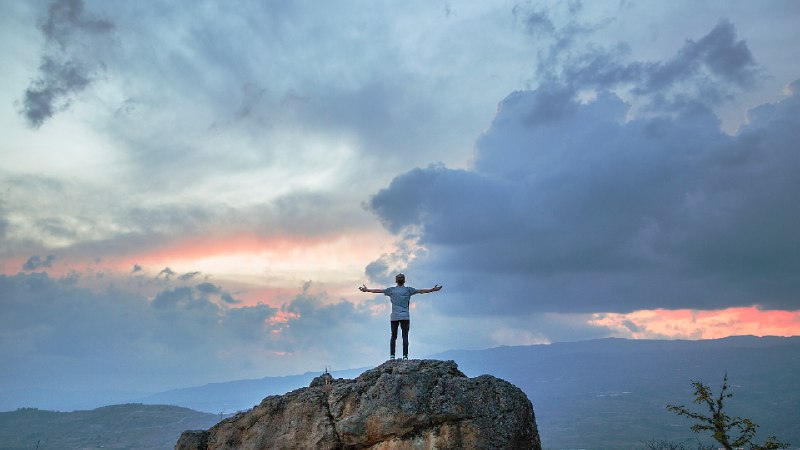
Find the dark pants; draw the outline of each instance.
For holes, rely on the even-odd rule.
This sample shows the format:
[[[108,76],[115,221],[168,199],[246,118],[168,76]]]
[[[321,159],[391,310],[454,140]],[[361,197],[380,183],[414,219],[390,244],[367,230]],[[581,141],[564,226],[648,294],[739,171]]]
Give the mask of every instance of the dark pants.
[[[391,320],[391,327],[390,353],[393,357],[395,355],[397,334],[398,329],[398,325],[402,328],[403,349],[403,355],[406,356],[408,355],[408,346],[409,344],[408,337],[410,326],[410,320]]]

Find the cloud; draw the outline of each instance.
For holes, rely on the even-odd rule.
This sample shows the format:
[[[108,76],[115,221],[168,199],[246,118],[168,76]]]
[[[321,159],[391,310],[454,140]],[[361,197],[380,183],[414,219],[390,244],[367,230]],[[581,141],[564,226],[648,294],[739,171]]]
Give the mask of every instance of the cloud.
[[[168,288],[159,292],[150,300],[141,294],[122,291],[116,288],[94,291],[77,287],[74,283],[42,273],[20,274],[12,276],[0,275],[0,357],[5,363],[0,378],[2,391],[68,386],[72,389],[98,392],[117,389],[149,391],[207,383],[212,381],[259,377],[271,374],[290,374],[334,364],[341,368],[360,367],[384,355],[384,340],[376,345],[376,337],[388,334],[388,314],[374,314],[375,302],[353,303],[342,300],[333,302],[323,293],[315,293],[309,288],[297,295],[279,309],[262,304],[242,307],[229,307],[223,287],[205,284]],[[317,361],[309,366],[309,357]]]
[[[39,26],[48,41],[56,42],[62,49],[68,48],[75,33],[80,31],[92,34],[103,34],[114,30],[114,24],[109,20],[92,17],[84,11],[84,4],[82,0],[57,0],[49,5],[47,16]]]
[[[40,31],[46,40],[41,62],[50,62],[29,85],[31,123],[40,125],[52,114],[90,90],[97,96],[82,98],[93,117],[80,132],[87,143],[104,141],[100,153],[114,161],[115,184],[96,179],[81,186],[74,176],[59,179],[61,186],[34,187],[19,178],[37,178],[16,172],[4,187],[15,197],[8,205],[20,219],[8,225],[15,245],[25,246],[25,242],[103,255],[157,248],[179,237],[240,232],[239,228],[261,235],[323,236],[375,227],[357,203],[396,172],[426,161],[433,148],[442,160],[462,160],[476,129],[482,128],[498,98],[497,77],[517,83],[518,74],[490,69],[474,72],[476,58],[487,62],[467,39],[487,30],[501,31],[517,44],[524,39],[508,28],[508,9],[480,5],[461,10],[458,22],[441,17],[441,6],[418,2],[412,14],[402,8],[378,9],[346,4],[331,7],[253,3],[232,8],[217,4],[190,11],[159,1],[142,8],[132,3],[99,4],[60,0],[42,12]],[[71,148],[75,167],[99,163],[95,153]],[[406,21],[399,18],[407,14],[429,16],[430,22]],[[517,51],[504,46],[496,52],[518,59]],[[219,148],[237,148],[221,159]],[[80,179],[95,178],[93,171],[83,171]],[[50,170],[38,179],[61,177]],[[98,200],[89,203],[76,200],[89,195]],[[482,104],[481,108],[463,107],[463,102]],[[103,76],[102,91],[92,89]],[[332,19],[341,20],[341,26],[329,27]],[[422,43],[431,53],[414,49]],[[31,189],[43,189],[34,197]]]
[[[197,271],[191,271],[193,272],[188,272],[180,275],[178,278],[179,280],[184,281],[189,280],[201,274],[201,272]]]
[[[220,287],[208,282],[204,282],[195,286],[199,291],[208,294],[218,294],[222,291]]]
[[[192,308],[205,307],[209,307],[214,308],[214,305],[205,298],[196,298],[191,287],[178,287],[171,290],[160,292],[154,299],[151,304],[155,308],[164,310],[171,309],[175,309],[179,307],[184,308],[191,306]]]
[[[40,76],[26,89],[23,104],[22,112],[31,127],[36,128],[40,127],[43,123],[57,112],[68,108],[70,103],[70,95],[81,91],[89,85],[91,81],[85,67],[73,61],[58,61],[50,57],[44,57],[39,68]]]
[[[200,293],[210,295],[217,295],[219,299],[226,303],[226,304],[233,305],[241,303],[241,300],[236,299],[231,293],[223,291],[221,287],[208,282],[204,282],[197,285],[195,287]]]
[[[58,388],[87,392],[85,402],[101,404],[106,400],[103,391],[149,392],[222,380],[260,377],[265,375],[297,373],[330,364],[343,345],[350,349],[348,362],[360,358],[358,366],[364,366],[364,356],[353,349],[375,342],[374,338],[364,335],[366,315],[357,308],[323,306],[324,297],[307,293],[298,297],[290,322],[273,320],[281,310],[263,304],[233,308],[227,307],[220,285],[216,289],[170,288],[159,292],[150,300],[142,294],[126,292],[114,287],[99,291],[78,288],[70,279],[53,278],[42,272],[0,277],[0,356],[5,363],[0,378],[3,393],[39,392],[43,389]],[[318,360],[310,366],[305,358],[306,350]],[[36,406],[30,403],[11,404],[4,402],[2,407]],[[301,313],[310,315],[312,326],[307,325]],[[350,326],[338,320],[353,320]],[[331,314],[338,309],[348,314]],[[342,362],[338,367],[351,367]]]
[[[154,252],[195,240],[210,241],[208,246],[241,234],[266,239],[294,239],[299,240],[327,238],[342,232],[354,232],[375,227],[356,199],[348,198],[335,191],[322,193],[294,192],[273,199],[242,205],[229,204],[218,200],[208,199],[203,203],[186,204],[184,198],[164,196],[155,204],[147,200],[133,198],[121,203],[117,198],[123,193],[114,186],[98,192],[92,184],[37,175],[4,176],[0,173],[0,187],[5,195],[4,202],[10,210],[14,210],[15,220],[7,224],[5,244],[11,249],[32,254],[31,244],[45,249],[59,247],[59,255],[88,259],[100,255],[116,257]],[[92,196],[93,202],[80,201],[88,196]]]
[[[452,294],[437,304],[444,311],[461,315],[508,315],[549,312],[589,312],[665,308],[719,308],[757,304],[767,308],[798,309],[800,254],[794,251],[800,244],[793,230],[800,226],[800,212],[793,206],[800,193],[800,161],[793,143],[798,141],[800,97],[793,91],[783,100],[751,109],[749,123],[732,136],[720,132],[720,121],[710,109],[714,96],[699,95],[675,109],[675,97],[661,107],[653,101],[645,114],[636,115],[630,103],[608,89],[622,80],[633,84],[632,92],[647,96],[657,93],[657,86],[700,85],[715,82],[744,88],[755,79],[752,58],[743,41],[736,41],[731,23],[723,21],[701,40],[688,41],[675,57],[663,63],[616,65],[635,69],[635,75],[617,73],[601,83],[590,82],[591,67],[531,90],[511,93],[500,105],[490,128],[477,140],[471,169],[461,170],[438,165],[414,169],[400,175],[370,199],[369,206],[392,234],[415,229],[429,256],[413,261],[407,270],[441,281]],[[578,92],[599,87],[593,100],[580,100]],[[369,271],[383,270],[382,260],[377,260]]]
[[[108,20],[93,17],[85,11],[83,0],[57,0],[50,4],[47,14],[38,27],[46,38],[46,48],[39,67],[38,75],[25,91],[20,112],[31,127],[38,128],[57,112],[68,109],[74,95],[86,89],[103,69],[103,63],[97,59],[95,37],[106,38],[114,29],[114,24]]]
[[[608,19],[597,19],[593,22],[589,22],[582,18],[583,3],[576,1],[548,5],[544,8],[528,3],[518,3],[512,10],[513,16],[524,25],[525,32],[537,42],[538,52],[538,61],[536,69],[538,78],[547,81],[551,81],[559,77],[564,65],[568,67],[575,62],[575,58],[580,59],[584,54],[577,51],[577,43],[591,37],[592,33],[602,28],[608,23]]]
[[[332,301],[323,293],[306,292],[296,296],[292,301],[281,307],[281,314],[287,318],[278,334],[287,352],[334,363],[341,367],[361,367],[376,360],[380,360],[388,355],[388,339],[389,323],[386,297],[378,296],[357,302],[351,302],[346,300]]]
[[[582,54],[567,63],[564,78],[568,84],[584,88],[608,89],[623,84],[633,84],[636,94],[663,94],[676,88],[685,94],[687,90],[705,94],[703,100],[717,102],[730,86],[744,89],[753,87],[758,80],[758,67],[745,41],[737,39],[735,26],[729,21],[723,19],[706,35],[696,41],[689,39],[674,57],[662,62],[636,62],[628,63],[621,61],[625,50],[624,46],[609,50],[597,50]],[[716,89],[713,94],[700,89]]]
[[[222,293],[220,297],[223,301],[227,303],[232,305],[241,303],[242,301],[233,297],[230,293]]]
[[[616,334],[626,337],[640,339],[714,339],[734,335],[781,336],[790,336],[797,335],[800,328],[800,311],[764,311],[754,307],[739,307],[722,310],[705,311],[689,310],[645,310],[624,314],[593,314],[590,323],[615,330]]]
[[[697,40],[688,39],[674,57],[661,61],[625,61],[630,48],[625,42],[606,48],[587,43],[597,31],[609,25],[610,20],[598,20],[594,23],[581,22],[581,4],[577,2],[545,10],[519,5],[513,9],[516,17],[524,23],[527,32],[536,39],[548,44],[539,54],[537,73],[542,84],[561,85],[560,94],[572,95],[579,89],[632,89],[638,100],[663,106],[669,104],[679,105],[690,99],[699,100],[708,105],[716,105],[732,99],[735,92],[751,89],[760,81],[760,70],[745,40],[737,38],[736,28],[730,20],[723,19],[706,35]],[[560,11],[566,5],[569,11]]]
[[[141,6],[133,3],[87,4],[77,14],[56,16],[70,33],[66,42],[71,57],[78,52],[77,38],[91,50],[102,47],[102,51],[65,59],[85,68],[88,90],[103,76],[104,80],[94,99],[84,95],[87,109],[96,113],[91,128],[114,143],[113,150],[121,153],[132,178],[147,177],[149,182],[135,187],[158,192],[184,192],[205,198],[222,195],[238,201],[256,191],[263,197],[299,188],[326,193],[332,183],[351,198],[378,187],[373,177],[357,176],[365,170],[399,171],[411,164],[422,164],[434,148],[443,160],[462,159],[475,131],[486,124],[487,113],[506,88],[498,88],[498,77],[505,84],[518,84],[520,37],[508,25],[508,7],[476,4],[462,9],[458,20],[448,20],[441,12],[442,6],[417,1],[412,8],[366,8],[347,3],[320,6],[257,3],[229,6],[211,3],[190,12],[164,1]],[[475,38],[479,32],[502,32],[513,45],[496,47],[491,41]],[[494,63],[514,59],[514,71],[494,70]],[[220,159],[218,149],[232,145],[240,150]],[[262,185],[265,178],[285,187],[271,190]],[[486,52],[474,52],[476,42],[482,49],[492,47],[488,64]],[[59,46],[54,33],[49,42],[60,52]],[[463,108],[462,103],[481,104],[481,108]],[[115,27],[85,26],[99,21]],[[48,97],[43,105],[57,110]],[[76,101],[74,94],[60,99]],[[425,15],[426,21],[409,20]],[[209,196],[197,193],[208,188]],[[485,67],[476,72],[476,62]]]
[[[29,258],[25,263],[22,268],[22,270],[27,271],[33,271],[42,268],[51,268],[52,264],[55,260],[55,255],[49,255],[42,259],[39,255],[34,255]]]
[[[163,274],[165,280],[170,280],[172,277],[177,275],[175,271],[168,267],[166,267],[160,271],[156,277],[156,278],[160,278]]]
[[[641,89],[646,92],[658,92],[675,84],[691,78],[701,71],[706,71],[715,80],[720,80],[744,88],[752,87],[756,83],[757,71],[757,65],[745,41],[737,39],[735,27],[729,20],[721,20],[708,34],[697,41],[689,40],[673,59],[664,62],[645,66],[645,83]]]
[[[412,233],[404,236],[395,243],[394,250],[390,253],[384,253],[376,260],[367,265],[365,272],[370,282],[385,285],[393,284],[395,275],[410,264],[416,258],[424,255],[424,249],[417,246],[413,245],[416,236]]]

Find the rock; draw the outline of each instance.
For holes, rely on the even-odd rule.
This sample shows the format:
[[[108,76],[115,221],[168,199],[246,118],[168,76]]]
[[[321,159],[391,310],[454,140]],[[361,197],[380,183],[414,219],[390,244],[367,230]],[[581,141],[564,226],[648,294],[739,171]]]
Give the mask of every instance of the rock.
[[[365,372],[353,380],[335,379],[328,373],[314,379],[309,387],[296,390],[281,396],[269,396],[251,410],[222,421],[206,432],[190,431],[184,432],[176,445],[176,450],[248,450],[282,448],[349,449],[457,449],[470,448],[541,449],[532,406],[526,395],[512,384],[488,375],[471,378],[465,376],[453,361],[409,360],[388,362]]]
[[[190,450],[207,448],[209,432],[204,430],[191,430],[187,431],[184,431],[175,447],[176,450]]]

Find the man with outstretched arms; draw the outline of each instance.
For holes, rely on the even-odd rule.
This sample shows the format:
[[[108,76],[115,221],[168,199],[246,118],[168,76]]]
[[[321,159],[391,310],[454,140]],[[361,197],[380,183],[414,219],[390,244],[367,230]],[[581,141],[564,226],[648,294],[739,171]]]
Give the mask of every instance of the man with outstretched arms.
[[[395,354],[398,326],[402,329],[403,347],[403,359],[408,359],[408,335],[410,327],[410,317],[409,313],[411,296],[417,294],[422,294],[434,292],[441,290],[442,286],[437,284],[433,288],[427,289],[416,289],[412,287],[405,286],[405,275],[401,273],[396,276],[396,286],[383,289],[371,289],[363,285],[358,289],[362,292],[366,292],[379,294],[383,294],[389,297],[392,304],[392,310],[390,318],[391,329],[390,348],[390,359],[395,359]]]

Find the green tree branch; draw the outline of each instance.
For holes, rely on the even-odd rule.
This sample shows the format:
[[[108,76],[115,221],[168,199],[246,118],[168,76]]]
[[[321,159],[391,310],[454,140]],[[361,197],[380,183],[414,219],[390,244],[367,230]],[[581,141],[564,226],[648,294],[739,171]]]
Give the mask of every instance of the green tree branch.
[[[709,411],[709,415],[695,412],[682,405],[668,405],[667,409],[681,416],[685,416],[698,422],[689,427],[695,433],[709,431],[715,440],[721,444],[727,450],[742,448],[747,444],[751,450],[773,450],[790,448],[788,444],[780,442],[776,437],[772,436],[762,445],[751,443],[759,426],[747,418],[731,417],[724,413],[725,400],[734,396],[729,391],[728,376],[725,372],[721,391],[715,399],[710,387],[699,381],[692,381],[691,385],[695,388],[694,397],[694,404],[705,404]],[[739,434],[734,440],[732,434]]]

